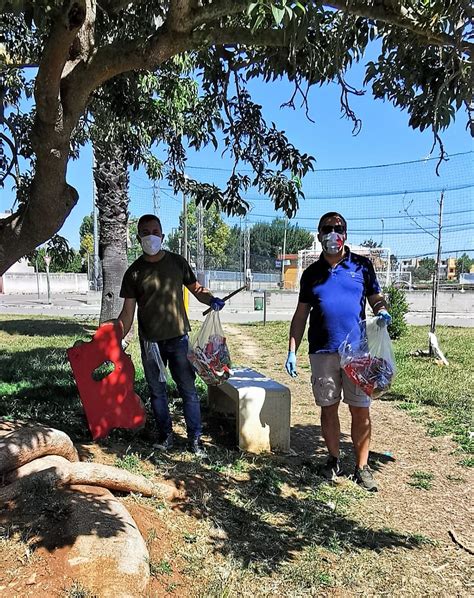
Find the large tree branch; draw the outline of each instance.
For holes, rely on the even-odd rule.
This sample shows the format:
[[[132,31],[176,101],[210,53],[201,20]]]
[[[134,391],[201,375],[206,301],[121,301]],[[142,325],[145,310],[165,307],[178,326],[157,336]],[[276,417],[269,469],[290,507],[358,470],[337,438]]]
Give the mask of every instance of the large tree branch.
[[[464,40],[461,44],[452,36],[442,32],[436,32],[427,27],[423,27],[412,20],[407,10],[402,3],[382,2],[376,2],[373,0],[333,0],[329,1],[324,1],[324,5],[342,11],[365,18],[381,21],[385,23],[393,25],[412,32],[424,39],[430,44],[455,47],[460,46],[465,51],[474,50],[474,44]]]
[[[170,0],[167,18],[166,21],[169,29],[179,33],[189,32],[191,28],[191,12],[194,7],[194,3],[193,0]]]
[[[70,0],[64,7],[60,14],[54,17],[52,27],[40,64],[35,86],[35,96],[38,115],[40,119],[46,122],[53,123],[57,120],[59,103],[60,85],[64,67],[69,57],[69,50],[80,29],[84,23],[86,16],[86,0]]]
[[[459,44],[453,36],[442,32],[436,32],[428,27],[424,27],[413,21],[403,4],[386,0],[382,2],[376,2],[372,0],[332,0],[324,1],[323,5],[361,17],[380,21],[403,28],[425,39],[428,43],[443,46],[458,46]],[[216,0],[194,12],[191,21],[192,26],[196,27],[206,23],[211,23],[226,16],[236,15],[245,11],[253,1],[250,0]],[[474,44],[464,40],[460,47],[466,51],[474,49]],[[466,9],[468,17],[474,11]]]
[[[223,29],[217,28],[197,30],[190,34],[182,34],[169,30],[166,23],[150,40],[141,39],[132,41],[128,43],[121,42],[100,48],[88,64],[78,65],[66,78],[63,85],[65,94],[67,89],[69,95],[67,104],[75,107],[74,114],[82,111],[91,92],[106,81],[115,76],[124,72],[146,69],[152,70],[173,56],[183,52],[223,44],[236,44],[275,47],[286,47],[289,43],[289,37],[284,30],[259,30],[253,33],[247,28],[229,28]]]
[[[191,23],[193,28],[207,23],[211,23],[223,17],[237,15],[246,11],[252,2],[252,0],[216,0],[210,4],[206,5],[194,12],[191,18]]]
[[[260,29],[254,32],[249,29],[242,27],[231,27],[227,28],[202,29],[193,32],[192,37],[195,47],[218,45],[246,45],[260,47],[285,47],[289,45],[291,38],[284,29]]]
[[[142,2],[145,0],[98,0],[97,5],[108,14],[116,14],[128,6],[133,4],[137,4]]]

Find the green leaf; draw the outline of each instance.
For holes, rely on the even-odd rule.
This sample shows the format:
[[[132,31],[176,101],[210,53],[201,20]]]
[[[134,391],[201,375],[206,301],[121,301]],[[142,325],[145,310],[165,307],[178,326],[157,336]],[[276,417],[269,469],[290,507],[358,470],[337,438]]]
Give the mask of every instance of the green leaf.
[[[247,14],[250,16],[253,12],[259,5],[259,3],[258,2],[254,2],[250,4],[247,9]]]
[[[272,5],[271,9],[275,21],[277,25],[280,25],[285,14],[285,10],[284,8],[280,8],[276,6]]]

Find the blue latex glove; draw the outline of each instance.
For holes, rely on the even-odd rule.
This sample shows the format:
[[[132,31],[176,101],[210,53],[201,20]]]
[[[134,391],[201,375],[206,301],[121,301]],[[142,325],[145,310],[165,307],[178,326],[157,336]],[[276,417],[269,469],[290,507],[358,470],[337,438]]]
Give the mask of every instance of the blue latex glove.
[[[296,355],[294,351],[289,351],[285,365],[286,370],[288,374],[292,377],[296,377],[297,375],[296,364]]]
[[[377,324],[382,327],[384,326],[388,326],[392,323],[392,318],[388,311],[384,309],[383,309],[378,312],[377,317]]]
[[[217,297],[213,297],[210,302],[210,307],[215,311],[220,311],[225,305],[225,301]]]

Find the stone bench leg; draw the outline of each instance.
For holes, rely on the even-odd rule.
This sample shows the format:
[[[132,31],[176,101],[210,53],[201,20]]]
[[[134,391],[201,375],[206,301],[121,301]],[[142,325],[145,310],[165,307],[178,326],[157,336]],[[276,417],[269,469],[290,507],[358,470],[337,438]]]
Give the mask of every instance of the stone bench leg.
[[[219,387],[209,387],[208,395],[210,408],[217,412],[235,414],[237,427],[236,432],[238,445],[241,450],[256,453],[270,451],[288,452],[290,448],[290,416],[291,402],[289,390],[285,388],[284,392],[272,393],[261,387],[251,386],[235,389],[227,383]]]

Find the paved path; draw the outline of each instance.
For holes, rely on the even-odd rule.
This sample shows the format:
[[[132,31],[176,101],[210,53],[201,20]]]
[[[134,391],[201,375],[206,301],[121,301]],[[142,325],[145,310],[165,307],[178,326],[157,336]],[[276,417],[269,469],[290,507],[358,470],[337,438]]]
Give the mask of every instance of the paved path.
[[[49,305],[45,296],[39,297],[35,295],[0,295],[0,319],[2,314],[37,315],[44,315],[68,317],[89,317],[94,318],[99,317],[101,293],[90,292],[86,294],[75,294],[53,295]],[[222,322],[236,323],[263,322],[263,311],[254,311],[253,306],[253,297],[249,294],[241,297],[235,296],[221,313]],[[267,312],[267,321],[290,321],[297,301],[297,294],[282,299],[277,295],[271,299]],[[447,311],[438,310],[438,324],[447,326],[474,327],[474,314],[470,311]],[[408,323],[418,325],[426,325],[430,323],[430,310],[423,309],[410,311],[407,316]],[[201,320],[204,307],[192,298],[190,305],[190,319]]]

